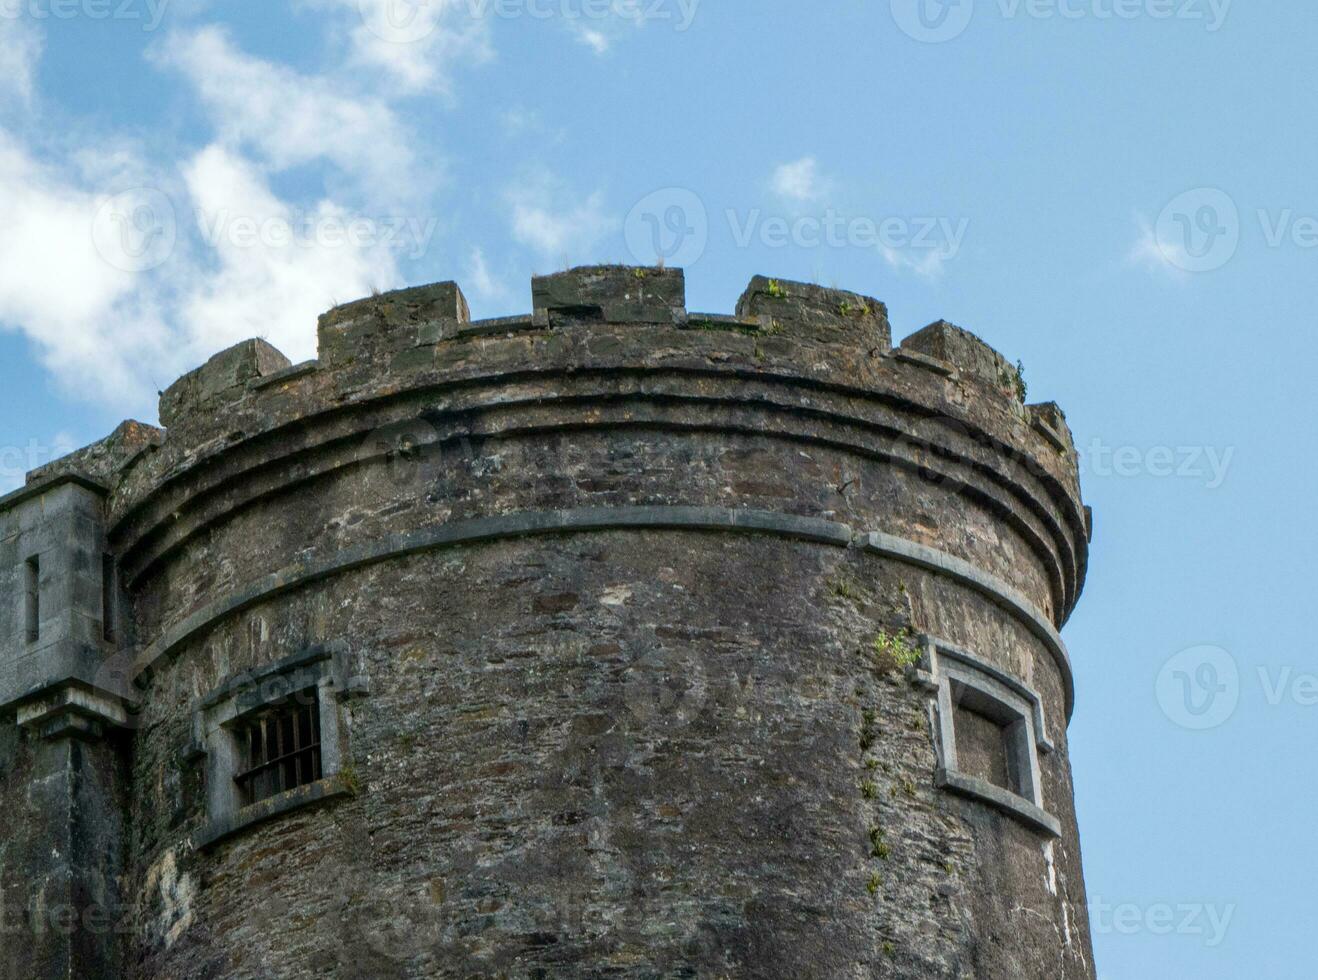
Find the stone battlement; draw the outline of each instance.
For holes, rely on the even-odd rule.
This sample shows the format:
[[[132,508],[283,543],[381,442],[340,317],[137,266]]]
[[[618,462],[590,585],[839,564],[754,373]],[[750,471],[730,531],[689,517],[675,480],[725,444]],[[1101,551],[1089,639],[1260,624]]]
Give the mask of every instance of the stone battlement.
[[[1014,365],[974,335],[942,320],[923,328],[893,348],[886,306],[879,300],[849,291],[757,276],[749,284],[732,315],[687,313],[683,270],[597,265],[532,279],[532,314],[473,321],[460,286],[452,281],[398,290],[340,305],[319,318],[319,359],[295,365],[268,343],[255,339],[236,344],[173,383],[160,397],[159,417],[166,432],[135,422],[124,423],[110,438],[30,473],[29,483],[75,469],[108,483],[158,450],[171,459],[170,468],[278,424],[289,424],[309,414],[419,386],[478,377],[484,369],[503,371],[578,369],[592,365],[656,370],[703,361],[770,374],[790,373],[822,383],[897,394],[926,384],[934,402],[969,403],[994,435],[1012,435],[1025,453],[1040,455],[1042,464],[1075,491],[1073,444],[1062,412],[1053,404],[1021,406],[1022,383]],[[964,390],[950,401],[938,397],[952,384]]]

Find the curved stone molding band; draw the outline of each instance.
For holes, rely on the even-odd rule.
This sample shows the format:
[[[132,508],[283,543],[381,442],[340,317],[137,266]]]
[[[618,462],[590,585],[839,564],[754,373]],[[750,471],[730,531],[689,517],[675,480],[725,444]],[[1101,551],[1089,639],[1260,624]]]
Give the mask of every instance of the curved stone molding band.
[[[836,547],[858,547],[866,553],[911,564],[945,576],[976,591],[1019,619],[1046,647],[1057,666],[1064,686],[1068,721],[1074,709],[1074,683],[1069,655],[1059,634],[1038,609],[1006,583],[945,552],[880,532],[856,532],[844,524],[765,511],[704,507],[658,506],[654,507],[591,508],[533,513],[519,513],[459,522],[397,535],[314,562],[289,566],[262,578],[243,590],[196,611],[141,653],[133,672],[139,683],[176,650],[223,618],[300,587],[365,566],[431,550],[525,536],[628,530],[668,530],[761,533]]]

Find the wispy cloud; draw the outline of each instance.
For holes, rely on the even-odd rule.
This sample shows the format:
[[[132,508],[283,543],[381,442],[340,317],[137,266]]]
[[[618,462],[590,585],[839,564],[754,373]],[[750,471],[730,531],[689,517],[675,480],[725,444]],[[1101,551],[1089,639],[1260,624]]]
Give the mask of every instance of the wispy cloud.
[[[157,58],[186,77],[210,115],[221,143],[253,154],[276,171],[324,159],[359,181],[373,196],[385,198],[416,190],[419,175],[414,173],[412,143],[393,111],[380,97],[352,95],[327,77],[300,74],[287,67],[250,56],[236,48],[225,30],[213,26],[173,36]]]
[[[43,37],[38,28],[30,21],[11,16],[2,16],[0,20],[0,106],[9,101],[16,101],[24,105],[32,102],[34,73],[43,48]]]
[[[595,54],[600,55],[607,53],[611,43],[610,38],[602,31],[573,22],[573,33],[579,41],[589,47]]]
[[[466,0],[305,0],[313,8],[338,14],[335,30],[344,38],[351,52],[350,61],[355,65],[382,73],[405,94],[436,92],[451,94],[453,69],[462,64],[478,64],[492,59],[488,5]]]
[[[490,269],[483,249],[478,246],[472,248],[469,254],[464,277],[476,295],[486,299],[502,299],[507,293],[506,286],[494,277]]]
[[[354,98],[315,78],[245,55],[220,30],[206,29],[169,39],[161,58],[194,85],[217,130],[215,142],[178,163],[152,160],[139,147],[119,137],[84,144],[75,154],[42,154],[33,140],[0,128],[0,212],[6,215],[6,234],[0,237],[0,325],[20,332],[32,342],[42,362],[66,389],[124,410],[149,413],[155,389],[223,347],[250,336],[264,336],[295,359],[314,355],[316,316],[335,303],[399,283],[396,253],[382,236],[319,235],[320,228],[343,229],[363,220],[351,206],[327,194],[305,206],[282,198],[271,187],[274,173],[312,160],[327,162],[350,202],[371,201],[371,187],[388,173],[394,183],[406,183],[407,141],[391,112],[376,100]]]
[[[344,227],[353,215],[330,200],[321,200],[300,220],[290,205],[273,194],[257,166],[220,146],[207,147],[185,169],[186,186],[199,224],[208,230],[210,267],[195,277],[179,306],[180,322],[194,350],[217,350],[249,337],[261,335],[296,361],[315,356],[315,326],[318,315],[338,302],[369,294],[372,289],[395,285],[399,274],[392,254],[377,243],[361,244],[341,237],[236,235],[232,232],[235,218],[254,226],[282,230],[302,223],[314,228]]]
[[[1183,247],[1167,244],[1160,241],[1155,228],[1145,216],[1137,214],[1138,234],[1126,257],[1128,262],[1177,280],[1183,280],[1189,277],[1188,272],[1190,257]]]
[[[806,157],[799,160],[782,164],[775,169],[770,181],[770,187],[775,194],[792,203],[803,204],[820,201],[834,189],[834,182],[820,173],[817,161],[814,157]]]
[[[142,275],[108,262],[94,241],[93,230],[104,200],[69,167],[40,161],[12,135],[0,132],[0,213],[6,214],[6,232],[0,239],[0,320],[18,329],[35,344],[42,362],[71,390],[107,400],[141,398],[148,384],[140,367],[146,362],[160,365],[163,373],[176,367],[158,292],[142,290]]]
[[[885,246],[881,250],[885,262],[894,270],[900,272],[909,272],[927,281],[932,281],[941,277],[945,271],[945,264],[951,256],[947,250],[936,248],[919,251],[919,257],[912,257],[912,250],[899,250]]]
[[[583,258],[615,225],[604,209],[602,192],[596,191],[583,200],[560,189],[555,181],[546,176],[512,188],[507,195],[511,210],[513,236],[516,241],[533,249],[543,257],[563,261]]]

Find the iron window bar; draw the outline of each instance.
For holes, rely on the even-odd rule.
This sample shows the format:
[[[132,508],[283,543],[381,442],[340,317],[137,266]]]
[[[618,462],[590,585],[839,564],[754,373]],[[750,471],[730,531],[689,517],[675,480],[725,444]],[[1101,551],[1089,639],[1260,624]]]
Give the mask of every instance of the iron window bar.
[[[316,693],[313,689],[302,693],[246,722],[239,731],[239,743],[245,754],[245,769],[234,777],[247,806],[321,779],[322,770],[319,709]]]

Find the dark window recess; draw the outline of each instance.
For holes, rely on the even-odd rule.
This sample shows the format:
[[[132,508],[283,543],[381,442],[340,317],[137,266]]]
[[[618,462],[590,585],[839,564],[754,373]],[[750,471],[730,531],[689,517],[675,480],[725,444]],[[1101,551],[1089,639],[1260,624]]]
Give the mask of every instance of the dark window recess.
[[[25,562],[25,626],[27,643],[36,643],[40,638],[40,558],[35,556]]]
[[[316,689],[312,688],[295,695],[243,721],[236,731],[239,748],[244,760],[244,770],[234,778],[241,792],[244,807],[321,779],[322,773],[319,708]]]
[[[954,684],[954,728],[958,769],[964,774],[978,778],[1027,799],[1031,797],[1030,776],[1030,754],[1033,750],[1025,721],[991,697],[966,685]]]
[[[103,635],[106,642],[114,642],[116,638],[115,620],[116,606],[115,600],[116,572],[113,556],[107,554],[103,556],[102,571],[102,613]]]
[[[962,705],[956,705],[954,720],[958,768],[967,775],[976,777],[1001,788],[1016,792],[1011,770],[1012,768],[1006,733],[999,723]]]

